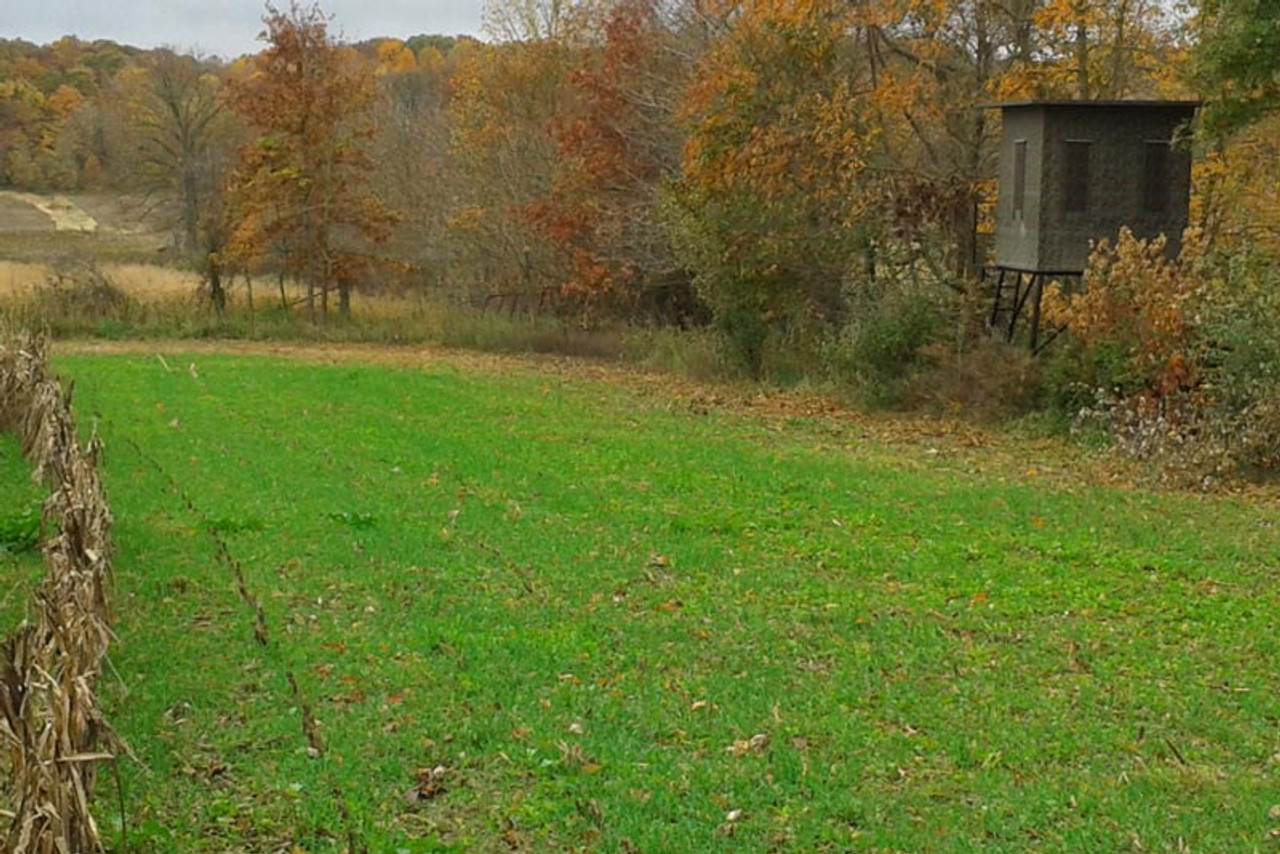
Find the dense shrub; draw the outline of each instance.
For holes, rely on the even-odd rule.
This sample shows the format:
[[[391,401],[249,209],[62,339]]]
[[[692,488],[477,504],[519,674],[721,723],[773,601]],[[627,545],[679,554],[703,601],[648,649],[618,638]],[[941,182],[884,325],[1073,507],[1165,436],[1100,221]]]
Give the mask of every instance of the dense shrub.
[[[998,338],[983,337],[973,342],[961,342],[961,346],[939,343],[921,348],[920,355],[927,364],[904,389],[903,403],[908,406],[985,421],[998,421],[1028,414],[1042,405],[1043,389],[1041,365],[1025,347],[1010,344]]]
[[[1065,326],[1071,337],[1055,355],[1048,373],[1058,406],[1075,407],[1077,420],[1104,423],[1122,452],[1157,463],[1166,478],[1181,482],[1209,483],[1224,476],[1273,472],[1280,468],[1280,328],[1275,321],[1280,304],[1280,274],[1262,258],[1241,247],[1215,252],[1195,232],[1188,232],[1180,260],[1165,259],[1162,240],[1142,241],[1123,231],[1115,247],[1101,244],[1090,260],[1084,292],[1066,298],[1051,292],[1046,305],[1047,320]]]
[[[914,279],[883,282],[872,292],[863,292],[851,303],[848,322],[832,337],[823,357],[824,368],[838,385],[851,387],[860,401],[873,406],[893,406],[906,402],[909,388],[929,362],[929,346],[937,341],[946,328],[946,310],[937,297],[938,288],[927,288]]]

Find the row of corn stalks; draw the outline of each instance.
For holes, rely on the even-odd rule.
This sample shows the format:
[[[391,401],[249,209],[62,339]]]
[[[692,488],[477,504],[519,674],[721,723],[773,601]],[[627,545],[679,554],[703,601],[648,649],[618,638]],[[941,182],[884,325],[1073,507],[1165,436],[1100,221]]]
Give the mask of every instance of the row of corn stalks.
[[[42,510],[43,552],[47,572],[37,592],[34,621],[24,622],[0,647],[0,763],[7,763],[7,802],[0,814],[8,825],[3,851],[18,854],[84,854],[103,850],[99,831],[89,808],[97,767],[123,747],[102,715],[95,689],[112,635],[108,591],[111,574],[110,514],[97,467],[101,445],[95,436],[82,448],[77,437],[68,392],[64,392],[48,365],[46,339],[28,332],[0,330],[0,429],[17,433],[35,476],[51,490]]]

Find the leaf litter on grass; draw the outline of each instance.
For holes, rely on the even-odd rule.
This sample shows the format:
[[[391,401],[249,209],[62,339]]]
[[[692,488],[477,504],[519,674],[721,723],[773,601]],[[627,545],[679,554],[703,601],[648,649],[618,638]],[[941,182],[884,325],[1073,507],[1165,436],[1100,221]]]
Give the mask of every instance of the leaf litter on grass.
[[[79,341],[60,342],[59,352],[106,355],[179,353],[266,356],[323,365],[364,365],[421,370],[448,370],[487,376],[516,374],[572,384],[584,383],[633,390],[663,410],[759,419],[777,430],[804,427],[814,434],[820,449],[863,446],[886,450],[898,457],[899,464],[945,468],[952,462],[968,473],[994,474],[1016,480],[1033,479],[1058,487],[1104,483],[1123,485],[1141,481],[1134,467],[1051,438],[1026,438],[979,427],[958,418],[911,414],[862,414],[825,395],[766,389],[744,384],[719,384],[579,358],[538,354],[514,355],[465,351],[434,347],[385,347],[355,344],[326,345],[243,341]],[[1252,491],[1266,498],[1273,493],[1255,485]]]
[[[1266,807],[1250,809],[1264,787],[1249,758],[1274,752],[1265,725],[1275,676],[1258,665],[1276,653],[1264,605],[1274,602],[1269,544],[1262,527],[1275,513],[1228,502],[1078,488],[1071,493],[983,468],[957,473],[931,463],[898,465],[891,449],[855,455],[815,447],[816,427],[664,411],[653,399],[571,382],[543,395],[543,377],[364,369],[354,384],[338,369],[275,360],[207,357],[200,362],[208,399],[183,400],[185,436],[121,416],[146,370],[125,358],[68,360],[108,433],[136,432],[204,497],[211,518],[261,518],[263,529],[239,531],[233,545],[286,642],[258,650],[244,633],[225,663],[196,637],[204,666],[239,683],[242,654],[262,661],[243,713],[223,724],[197,712],[182,729],[199,732],[232,769],[241,797],[300,788],[289,800],[235,813],[237,821],[335,853],[348,843],[330,793],[336,783],[370,850],[437,845],[479,850],[508,846],[710,850],[746,848],[947,850],[972,843],[1011,851],[1104,848],[1134,831],[1151,844],[1165,828],[1213,847],[1265,835]],[[151,699],[139,688],[122,708],[139,733],[176,701],[160,684],[183,681],[132,632],[121,665],[156,674]],[[187,546],[141,524],[126,529],[121,548],[155,555],[126,569],[128,584],[146,584]],[[323,758],[307,758],[298,709],[280,688],[286,669],[297,675],[327,739]],[[326,512],[373,513],[378,534],[353,553],[350,532]],[[155,811],[199,795],[131,780]],[[129,519],[153,518],[146,489],[118,488]],[[215,436],[227,453],[257,462],[241,473],[198,451]],[[297,431],[296,412],[332,400],[322,431]],[[445,767],[444,791],[410,803],[405,792]],[[219,708],[218,695],[188,684],[194,707]],[[1206,805],[1229,804],[1253,818],[1231,823]],[[621,489],[618,472],[643,471],[644,490]],[[221,817],[187,811],[186,833]],[[259,744],[251,762],[235,762],[236,743]],[[1171,817],[1149,808],[1165,802],[1191,805]],[[1135,752],[1123,750],[1143,724],[1149,733]],[[148,632],[170,638],[160,618]]]

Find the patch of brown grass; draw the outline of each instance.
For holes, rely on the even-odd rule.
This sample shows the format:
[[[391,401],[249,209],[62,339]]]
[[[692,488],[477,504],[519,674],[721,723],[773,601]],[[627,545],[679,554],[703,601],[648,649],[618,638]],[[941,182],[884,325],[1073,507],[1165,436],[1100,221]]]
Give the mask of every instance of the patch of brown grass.
[[[0,261],[0,298],[29,295],[30,291],[43,283],[49,275],[51,268],[44,264],[13,261]]]
[[[193,272],[154,265],[130,263],[100,264],[101,272],[128,296],[141,302],[191,297],[196,294],[200,283],[200,276]],[[31,291],[44,285],[56,271],[52,264],[13,261],[0,261],[0,297],[29,295]]]

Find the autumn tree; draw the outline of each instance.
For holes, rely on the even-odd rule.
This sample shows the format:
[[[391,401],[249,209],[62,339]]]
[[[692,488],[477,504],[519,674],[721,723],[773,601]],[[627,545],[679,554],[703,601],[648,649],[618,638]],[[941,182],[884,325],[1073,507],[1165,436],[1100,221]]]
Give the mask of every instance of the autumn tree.
[[[755,1],[711,4],[722,31],[686,94],[685,176],[671,196],[674,232],[709,301],[720,301],[718,322],[743,364],[758,371],[770,338],[786,340],[791,353],[818,347],[889,300],[888,281],[896,276],[917,291],[958,286],[974,269],[975,210],[984,182],[994,170],[993,133],[977,104],[989,96],[987,84],[999,75],[1016,39],[1028,40],[1029,10],[980,2],[867,4]],[[902,299],[909,312],[937,300]],[[929,273],[923,286],[918,271]]]
[[[997,4],[982,0],[943,3],[910,2],[899,6],[863,7],[853,19],[851,30],[863,47],[863,99],[876,132],[874,146],[867,156],[870,170],[879,177],[872,205],[895,240],[877,247],[886,262],[900,266],[923,263],[933,271],[934,278],[955,286],[973,276],[979,253],[975,244],[977,207],[994,169],[994,128],[979,104],[990,97],[989,89],[1012,57],[1031,52],[1030,2]]]
[[[993,91],[1002,98],[1066,98],[1087,100],[1166,96],[1177,93],[1177,63],[1180,58],[1181,21],[1170,5],[1151,0],[1040,0],[1026,4],[1019,14],[1025,21],[1014,57],[993,84]],[[1004,9],[1000,5],[990,4],[990,9]]]
[[[215,63],[161,49],[145,55],[118,74],[108,94],[120,150],[128,147],[129,176],[119,176],[125,188],[146,193],[150,208],[169,217],[179,253],[203,272],[213,306],[222,309],[227,297],[221,277],[221,255],[225,250],[231,227],[226,199],[226,186],[244,130],[224,106],[222,68]]]
[[[162,188],[175,203],[182,249],[188,254],[196,252],[200,242],[201,220],[228,171],[231,151],[221,143],[228,129],[223,119],[222,84],[216,68],[202,63],[193,57],[161,52],[131,69],[127,83],[132,84],[121,88],[130,117],[140,132],[144,159],[140,165],[157,188]]]
[[[304,7],[295,3],[285,12],[268,4],[262,38],[268,46],[229,82],[229,103],[259,136],[242,150],[234,184],[242,218],[232,237],[232,248],[240,259],[256,258],[278,248],[284,269],[300,278],[306,288],[308,319],[315,323],[319,297],[319,318],[327,322],[330,289],[338,291],[340,314],[349,314],[351,286],[372,263],[370,246],[386,239],[393,219],[383,204],[366,190],[372,166],[362,145],[372,133],[371,112],[376,96],[374,69],[334,41],[328,30],[329,18],[315,5]]]
[[[598,34],[577,52],[567,81],[573,96],[566,113],[552,120],[551,129],[559,154],[551,176],[549,192],[526,207],[527,218],[563,253],[568,276],[561,286],[562,294],[587,302],[609,302],[614,310],[670,319],[688,315],[693,309],[688,276],[674,254],[660,215],[661,189],[680,174],[683,135],[676,119],[682,91],[704,46],[687,25],[687,4],[665,4],[652,0],[623,0],[604,12],[599,23],[590,26]]]
[[[527,8],[513,9],[494,34],[514,36],[512,41],[471,45],[459,56],[448,114],[453,127],[450,154],[457,181],[457,193],[449,220],[451,238],[457,250],[456,271],[475,289],[529,298],[558,287],[568,278],[562,253],[527,217],[527,208],[549,192],[559,155],[551,124],[567,113],[574,96],[568,80],[575,49],[567,4],[552,0],[531,0]]]
[[[1221,133],[1239,129],[1280,111],[1280,5],[1274,0],[1208,0],[1203,4],[1197,26],[1199,41],[1196,51],[1196,69],[1199,85],[1213,99],[1209,105],[1209,119],[1214,132]]]
[[[860,212],[865,159],[874,138],[857,86],[856,51],[847,36],[850,6],[821,0],[783,3],[760,0],[737,8],[730,30],[711,48],[695,76],[683,110],[688,135],[683,154],[684,176],[669,195],[667,211],[676,245],[713,313],[734,361],[756,375],[763,370],[770,341],[801,341],[814,329],[837,322],[844,307],[844,288],[868,239]]]

